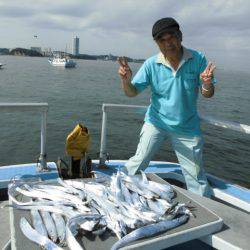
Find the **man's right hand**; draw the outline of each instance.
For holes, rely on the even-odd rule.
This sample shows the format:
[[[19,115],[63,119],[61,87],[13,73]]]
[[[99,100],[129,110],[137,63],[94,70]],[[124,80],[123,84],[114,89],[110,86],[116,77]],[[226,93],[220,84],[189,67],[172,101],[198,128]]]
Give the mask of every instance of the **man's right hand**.
[[[119,69],[118,70],[118,74],[120,75],[121,79],[122,80],[130,83],[131,81],[132,76],[132,72],[128,64],[126,59],[123,57],[119,57],[117,60],[120,65]]]
[[[125,93],[128,97],[133,97],[137,95],[138,93],[136,88],[131,84],[132,72],[128,64],[126,59],[123,56],[122,58],[118,58],[118,60],[117,60],[120,65],[119,69],[118,70],[118,74],[120,75],[121,79],[121,84],[123,89]]]

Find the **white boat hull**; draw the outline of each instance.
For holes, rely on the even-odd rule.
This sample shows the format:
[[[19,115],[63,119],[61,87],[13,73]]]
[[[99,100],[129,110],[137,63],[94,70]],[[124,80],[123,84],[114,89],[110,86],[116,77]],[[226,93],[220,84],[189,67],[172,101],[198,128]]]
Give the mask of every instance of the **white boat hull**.
[[[75,61],[68,59],[66,59],[62,58],[64,59],[58,58],[59,59],[55,58],[57,59],[49,59],[49,63],[53,66],[59,67],[70,68],[76,67],[76,62],[73,62]]]

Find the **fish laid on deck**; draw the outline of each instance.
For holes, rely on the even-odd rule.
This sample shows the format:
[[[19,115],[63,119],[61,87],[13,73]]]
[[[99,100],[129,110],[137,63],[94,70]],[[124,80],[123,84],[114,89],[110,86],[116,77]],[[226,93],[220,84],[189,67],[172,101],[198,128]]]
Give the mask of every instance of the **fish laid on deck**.
[[[175,193],[171,185],[167,184],[160,184],[147,179],[146,175],[142,172],[142,176],[129,176],[119,171],[111,177],[98,172],[93,173],[97,177],[86,181],[76,180],[64,180],[59,179],[56,185],[48,185],[39,183],[30,183],[18,182],[10,184],[9,189],[9,194],[12,201],[12,207],[19,209],[30,210],[34,229],[30,225],[25,218],[21,218],[20,225],[21,229],[26,237],[45,248],[56,249],[55,247],[64,246],[67,244],[70,249],[83,249],[75,237],[77,234],[91,232],[95,235],[100,236],[108,230],[119,238],[112,248],[114,250],[124,246],[133,241],[143,238],[152,236],[178,226],[186,222],[191,214],[187,205],[183,204],[179,204],[173,201]],[[31,199],[27,202],[22,202],[16,197],[19,193]]]

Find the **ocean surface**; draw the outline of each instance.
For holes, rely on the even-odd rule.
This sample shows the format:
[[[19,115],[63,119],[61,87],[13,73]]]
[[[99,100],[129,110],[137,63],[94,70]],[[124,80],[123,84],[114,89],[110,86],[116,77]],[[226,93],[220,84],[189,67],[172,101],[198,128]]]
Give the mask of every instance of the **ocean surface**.
[[[8,56],[0,56],[0,63],[6,64],[0,72],[0,102],[47,102],[49,106],[47,130],[47,155],[48,161],[57,161],[58,156],[69,162],[69,159],[65,153],[65,139],[77,123],[82,123],[89,128],[92,140],[90,154],[91,158],[96,159],[99,153],[102,112],[102,103],[148,105],[150,100],[150,94],[148,90],[134,98],[128,98],[123,93],[117,73],[118,66],[116,62],[106,61],[77,60],[77,67],[73,69],[64,69],[50,66],[46,58],[39,58]],[[206,171],[233,182],[250,188],[250,135],[240,133],[210,125],[202,124],[205,140],[204,159]],[[208,99],[200,97],[199,102],[199,109],[201,113],[221,119],[250,125],[250,72],[218,67],[216,72],[217,84],[215,97]],[[0,113],[0,166],[15,164],[35,162],[40,152],[40,127],[41,115],[33,112],[24,113]],[[108,137],[107,146],[111,159],[127,159],[134,154],[138,142],[139,132],[143,122],[144,113],[119,112],[108,113]],[[177,162],[176,157],[168,141],[153,159]],[[141,64],[130,63],[133,72],[137,71]]]

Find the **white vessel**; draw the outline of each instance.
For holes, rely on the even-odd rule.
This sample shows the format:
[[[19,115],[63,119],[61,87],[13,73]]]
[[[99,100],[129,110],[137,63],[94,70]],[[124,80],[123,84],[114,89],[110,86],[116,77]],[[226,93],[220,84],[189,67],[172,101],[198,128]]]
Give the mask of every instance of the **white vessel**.
[[[205,198],[192,193],[185,189],[184,180],[179,163],[160,161],[151,161],[146,171],[149,179],[163,183],[164,179],[173,184],[174,189],[187,201],[195,203],[194,217],[183,227],[178,232],[169,230],[167,234],[162,234],[134,242],[127,249],[164,249],[175,245],[177,249],[198,249],[211,250],[211,248],[232,250],[245,249],[249,249],[250,242],[249,238],[250,210],[250,190],[221,179],[211,174],[207,174],[208,180],[213,190],[212,199]],[[39,178],[40,181],[48,184],[56,181],[59,176],[58,167],[55,162],[46,162],[46,132],[48,105],[47,103],[0,103],[0,112],[20,112],[29,111],[42,113],[41,130],[41,149],[39,159],[37,163],[2,166],[0,168],[0,207],[8,206],[9,202],[7,193],[8,189],[8,182],[13,181],[24,180],[32,182],[32,178]],[[10,207],[0,210],[1,231],[0,238],[0,248],[6,250],[14,249],[18,250],[29,249],[38,249],[38,245],[33,244],[21,233],[19,225],[20,216],[30,216],[28,214]],[[107,141],[109,137],[107,131],[107,113],[112,111],[131,110],[131,112],[145,111],[146,106],[114,104],[103,104],[102,109],[103,113],[101,134],[100,153],[100,159],[91,161],[93,170],[101,171],[107,175],[111,175],[127,162],[124,160],[108,160]],[[202,120],[210,124],[220,127],[226,128],[246,134],[250,134],[250,125],[228,122],[201,115]],[[85,249],[110,249],[116,239],[108,240],[108,238],[102,241],[97,238],[89,240],[84,236]],[[108,168],[106,169],[100,168],[105,164]],[[70,245],[70,238],[67,238],[68,245]]]
[[[72,68],[76,66],[76,62],[71,59],[70,59],[63,57],[55,57],[53,58],[49,58],[48,61],[49,61],[51,65],[56,66],[68,68]]]

